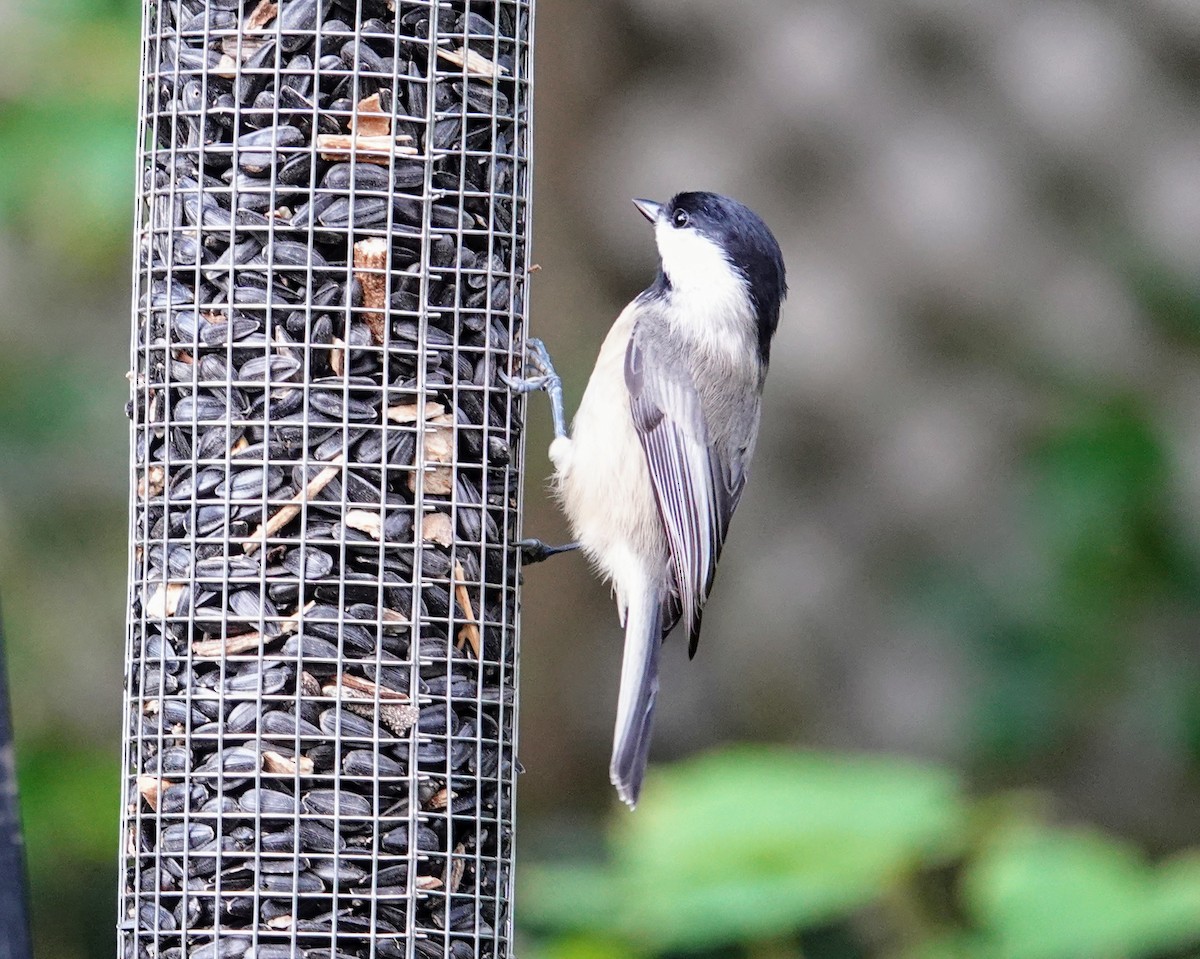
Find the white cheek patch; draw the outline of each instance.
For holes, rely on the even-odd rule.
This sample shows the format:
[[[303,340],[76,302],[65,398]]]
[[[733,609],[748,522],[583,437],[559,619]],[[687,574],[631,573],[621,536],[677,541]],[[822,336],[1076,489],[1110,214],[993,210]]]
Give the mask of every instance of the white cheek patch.
[[[730,263],[718,245],[692,228],[677,229],[661,218],[656,225],[656,239],[664,273],[671,283],[670,300],[682,331],[712,347],[735,354],[745,350],[746,336],[752,336],[754,323],[752,306],[746,291],[744,278]]]
[[[718,245],[692,228],[675,228],[667,220],[661,219],[656,223],[656,241],[665,272],[675,285],[689,287],[713,287],[736,286],[740,294],[741,280],[729,263],[724,253]]]

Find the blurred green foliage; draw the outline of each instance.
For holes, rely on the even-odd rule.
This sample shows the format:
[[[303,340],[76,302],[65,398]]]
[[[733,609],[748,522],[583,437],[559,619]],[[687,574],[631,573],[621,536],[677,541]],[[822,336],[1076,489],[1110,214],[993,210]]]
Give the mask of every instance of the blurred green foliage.
[[[731,956],[820,959],[875,955],[920,959],[1082,959],[1161,956],[1200,947],[1200,849],[1150,867],[1128,846],[1097,832],[1051,826],[1018,795],[971,804],[954,778],[942,769],[889,759],[822,755],[777,748],[741,747],[653,771],[637,812],[620,811],[611,823],[608,861],[592,864],[526,863],[520,877],[520,914],[532,940],[525,954],[542,959],[604,959],[609,956]]]
[[[0,151],[0,225],[22,237],[40,257],[70,259],[72,273],[108,271],[128,257],[134,178],[132,158],[135,143],[140,32],[139,5],[131,0],[55,0],[6,20],[7,38],[0,64],[0,141],[9,147]]]
[[[1132,263],[1128,270],[1130,288],[1160,330],[1193,350],[1200,346],[1200,279],[1163,266],[1144,257],[1131,256]]]
[[[1097,707],[1121,694],[1137,641],[1156,618],[1170,613],[1194,621],[1200,614],[1200,574],[1195,547],[1182,533],[1174,508],[1178,464],[1172,464],[1145,401],[1127,394],[1078,396],[1067,390],[1059,419],[1032,439],[1022,459],[1022,499],[1018,513],[1017,556],[997,556],[989,569],[932,560],[908,590],[931,613],[970,644],[990,679],[974,707],[978,766],[1016,768],[1053,756]],[[1197,677],[1194,657],[1175,673],[1176,680],[1195,685]],[[1165,731],[1174,740],[1195,738],[1183,727]],[[1181,713],[1173,721],[1188,722]]]
[[[898,762],[794,753],[785,750],[744,748],[680,764],[652,776],[637,815],[621,817],[613,834],[611,867],[542,867],[528,871],[529,895],[522,918],[529,923],[618,934],[652,953],[774,938],[862,907],[882,894],[893,879],[923,862],[936,862],[949,856],[962,844],[964,812],[953,777]]]
[[[117,756],[101,756],[91,749],[74,744],[48,738],[22,750],[18,769],[22,801],[28,810],[37,810],[37,815],[28,816],[25,826],[27,844],[38,853],[29,863],[37,881],[61,873],[69,873],[72,864],[84,860],[102,861],[112,856],[115,842],[115,817],[118,813],[113,784],[119,777],[120,762]],[[109,815],[98,815],[104,809]]]
[[[39,956],[106,956],[112,953],[114,939],[120,768],[119,755],[100,753],[90,746],[48,735],[21,746],[18,773],[29,863],[32,917]],[[71,904],[65,915],[63,903]]]

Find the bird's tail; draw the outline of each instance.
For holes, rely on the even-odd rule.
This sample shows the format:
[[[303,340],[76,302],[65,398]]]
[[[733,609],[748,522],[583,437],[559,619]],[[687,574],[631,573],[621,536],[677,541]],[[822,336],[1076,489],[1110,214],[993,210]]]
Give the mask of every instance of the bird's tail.
[[[632,808],[637,805],[647,762],[658,683],[659,652],[662,640],[662,616],[661,603],[656,589],[648,587],[632,598],[626,616],[626,630],[610,776],[620,798]]]

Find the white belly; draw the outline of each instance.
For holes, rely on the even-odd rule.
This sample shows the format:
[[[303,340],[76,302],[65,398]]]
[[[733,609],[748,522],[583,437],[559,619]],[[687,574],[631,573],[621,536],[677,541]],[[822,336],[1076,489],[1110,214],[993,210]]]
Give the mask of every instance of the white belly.
[[[613,583],[623,621],[631,584],[662,580],[667,568],[667,545],[643,451],[632,422],[624,376],[624,355],[632,327],[632,310],[628,309],[615,322],[602,347],[572,426],[572,437],[555,439],[549,452],[556,469],[557,492],[576,539],[599,572]]]

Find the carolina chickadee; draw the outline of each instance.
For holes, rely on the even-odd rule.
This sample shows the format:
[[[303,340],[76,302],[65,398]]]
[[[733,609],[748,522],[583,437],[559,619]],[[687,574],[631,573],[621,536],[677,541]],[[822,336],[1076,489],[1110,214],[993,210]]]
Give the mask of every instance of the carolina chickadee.
[[[786,291],[785,270],[779,245],[763,221],[742,203],[709,192],[686,192],[663,204],[640,199],[634,205],[654,226],[661,263],[657,278],[622,311],[605,339],[568,436],[563,425],[561,385],[542,343],[530,340],[530,363],[540,376],[510,382],[517,390],[546,389],[552,400],[556,436],[550,447],[558,495],[580,547],[614,589],[625,640],[610,777],[621,799],[632,808],[637,802],[646,766],[658,681],[659,646],[681,619],[689,637],[689,657],[696,652],[703,610],[734,509],[742,494],[756,438],[770,346]],[[539,559],[558,549],[541,548]]]

